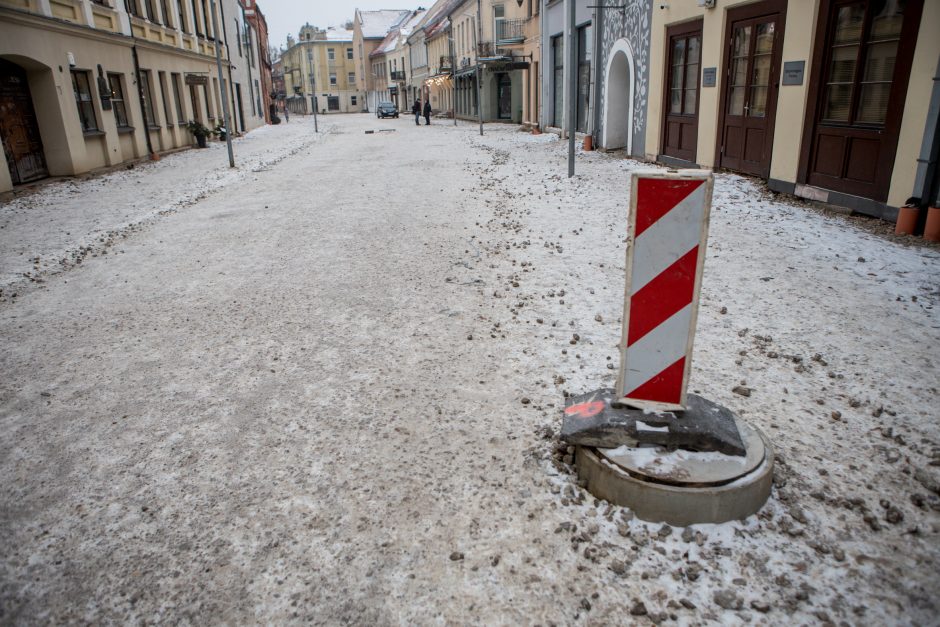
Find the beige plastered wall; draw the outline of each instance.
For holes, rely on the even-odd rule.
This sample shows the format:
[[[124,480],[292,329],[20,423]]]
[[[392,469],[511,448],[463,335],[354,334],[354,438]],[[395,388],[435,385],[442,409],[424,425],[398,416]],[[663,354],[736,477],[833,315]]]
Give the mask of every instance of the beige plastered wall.
[[[195,139],[180,124],[196,117],[185,83],[181,91],[184,119],[178,121],[171,81],[172,73],[184,74],[195,72],[216,76],[215,60],[148,42],[138,42],[140,67],[151,71],[151,94],[158,128],[145,130],[139,103],[130,39],[114,37],[91,30],[76,32],[72,26],[50,24],[48,20],[5,14],[0,8],[0,56],[26,69],[32,101],[38,124],[48,171],[51,176],[73,175],[147,156],[145,132],[149,133],[154,151],[161,152],[194,145]],[[94,81],[92,85],[94,111],[99,132],[83,133],[73,92],[68,53],[73,55],[76,70],[89,71],[94,79],[98,76],[97,65],[101,64],[104,72],[122,74],[128,123],[135,131],[118,131],[113,110],[104,110]],[[0,180],[0,192],[13,189],[5,155]],[[169,116],[164,106],[159,71],[166,72]],[[201,92],[198,105],[203,121],[208,118]]]
[[[718,78],[716,88],[700,87],[699,118],[696,162],[703,167],[714,167],[718,139],[719,108],[724,79],[723,70],[728,9],[748,5],[754,2],[719,2],[715,9],[698,8],[694,2],[673,0],[665,10],[654,4],[651,37],[651,73],[648,105],[649,119],[646,142],[648,159],[655,160],[661,149],[663,95],[666,67],[666,27],[702,18],[702,67],[717,67]],[[804,80],[802,86],[779,86],[771,163],[770,178],[793,183],[797,180],[806,113],[808,92],[811,79],[814,37],[819,11],[819,0],[790,0],[786,10],[785,30],[781,61],[805,61]],[[915,174],[940,46],[940,0],[925,0],[914,57],[888,200],[890,206],[899,207],[912,192]]]
[[[889,189],[888,206],[901,207],[914,192],[914,182],[918,165],[917,161],[923,140],[934,78],[940,53],[940,0],[925,0],[910,75],[894,168]],[[903,71],[902,67],[896,71]]]
[[[96,89],[93,98],[97,124],[102,134],[86,134],[82,132],[74,96],[68,54],[73,54],[75,69],[90,71],[96,77],[98,62],[103,64],[105,71],[123,73],[129,80],[133,73],[130,47],[117,45],[97,39],[93,36],[83,37],[33,27],[26,23],[4,20],[0,15],[0,56],[24,68],[27,74],[31,97],[38,124],[48,171],[52,175],[72,175],[123,162],[123,154],[112,111],[103,111]],[[5,178],[9,180],[8,168],[4,162]],[[128,103],[129,115],[134,110]]]

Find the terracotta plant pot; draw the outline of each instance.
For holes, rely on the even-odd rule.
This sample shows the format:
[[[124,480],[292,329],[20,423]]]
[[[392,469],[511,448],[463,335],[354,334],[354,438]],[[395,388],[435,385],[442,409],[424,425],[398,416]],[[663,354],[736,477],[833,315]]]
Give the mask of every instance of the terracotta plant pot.
[[[910,207],[906,206],[900,208],[896,224],[895,234],[900,235],[912,235],[916,228],[919,211],[918,207]]]
[[[924,229],[924,240],[934,242],[940,241],[940,207],[930,207],[928,210],[927,220]]]
[[[534,135],[538,135],[542,134],[542,133],[539,127],[533,127],[531,131],[532,134]]]
[[[593,137],[590,135],[586,135],[583,142],[583,149],[586,151],[593,151]]]

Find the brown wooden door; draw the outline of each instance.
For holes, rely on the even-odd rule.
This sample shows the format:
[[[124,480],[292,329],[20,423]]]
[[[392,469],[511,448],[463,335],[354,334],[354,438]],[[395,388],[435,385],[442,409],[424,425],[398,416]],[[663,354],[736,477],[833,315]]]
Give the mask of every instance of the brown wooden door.
[[[20,67],[4,60],[0,59],[0,135],[13,183],[20,184],[48,176],[39,129],[33,107],[25,71]]]
[[[724,87],[722,98],[722,115],[718,162],[721,167],[765,177],[769,176],[772,148],[782,44],[782,29],[784,21],[777,1],[760,3],[729,12],[729,22]]]
[[[662,154],[687,161],[696,162],[698,122],[699,81],[702,38],[702,21],[693,22],[672,27],[667,30],[667,78],[664,101]]]
[[[800,181],[815,186],[880,201],[886,201],[893,169],[909,75],[924,0],[828,0],[822,3],[813,68],[814,81],[809,94],[813,106],[809,107],[801,160]]]

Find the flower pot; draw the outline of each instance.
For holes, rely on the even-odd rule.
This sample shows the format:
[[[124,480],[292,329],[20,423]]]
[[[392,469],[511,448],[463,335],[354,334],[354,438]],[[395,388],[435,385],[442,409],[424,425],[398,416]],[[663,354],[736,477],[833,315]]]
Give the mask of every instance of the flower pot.
[[[896,224],[895,234],[900,235],[912,235],[916,228],[919,211],[918,207],[911,207],[905,206],[900,208]]]
[[[583,149],[586,151],[593,151],[593,137],[590,135],[586,135],[583,142]]]
[[[934,242],[940,241],[940,207],[929,207],[926,222],[924,229],[924,240]]]
[[[543,133],[542,132],[539,127],[535,126],[537,127],[533,127],[531,131],[531,134],[535,135],[539,135]]]
[[[199,148],[206,148],[207,146],[207,140],[206,136],[202,135],[198,135],[197,137],[196,135],[198,149]]]

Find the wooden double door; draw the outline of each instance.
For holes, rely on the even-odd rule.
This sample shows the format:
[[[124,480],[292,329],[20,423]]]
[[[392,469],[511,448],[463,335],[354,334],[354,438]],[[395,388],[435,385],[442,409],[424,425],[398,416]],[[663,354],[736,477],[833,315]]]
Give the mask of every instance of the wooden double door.
[[[0,135],[13,184],[19,184],[28,182],[48,176],[41,139],[28,85],[26,72],[17,65],[0,58]]]
[[[721,101],[720,135],[717,161],[720,167],[756,175],[765,178],[769,176],[772,152],[786,6],[786,2],[779,0],[767,1],[729,11],[723,86]]]
[[[812,70],[814,79],[811,85],[802,148],[799,180],[814,186],[884,202],[887,198],[894,165],[908,83],[924,0],[823,0],[820,10]]]

